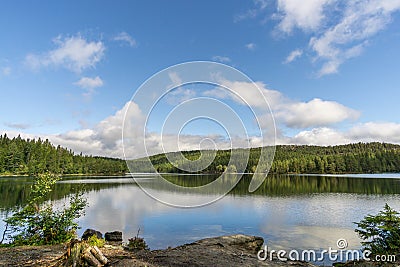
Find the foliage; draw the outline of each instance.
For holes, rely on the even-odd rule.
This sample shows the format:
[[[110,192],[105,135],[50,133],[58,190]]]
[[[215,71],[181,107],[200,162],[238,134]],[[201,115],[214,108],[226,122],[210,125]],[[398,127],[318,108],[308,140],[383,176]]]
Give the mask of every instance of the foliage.
[[[143,238],[135,236],[135,237],[128,239],[127,249],[132,250],[147,250],[149,249],[148,246]]]
[[[44,141],[39,138],[38,140],[32,139],[23,140],[20,136],[11,139],[5,134],[0,136],[0,174],[33,175],[48,172],[63,174],[110,174],[127,173],[127,168],[124,160],[101,157],[85,156],[81,154],[77,155],[71,150],[59,146],[55,147],[47,139]]]
[[[12,216],[4,219],[10,229],[10,233],[8,237],[14,245],[32,245],[55,244],[62,243],[68,241],[76,236],[76,232],[78,225],[75,220],[84,214],[84,210],[87,205],[87,200],[83,198],[82,193],[77,193],[69,199],[70,202],[68,207],[65,206],[61,209],[55,209],[51,202],[45,202],[48,196],[55,184],[60,178],[52,174],[41,174],[34,178],[27,204],[22,208],[16,211]]]
[[[93,235],[89,237],[87,241],[90,246],[97,246],[99,248],[104,247],[105,243],[105,239],[101,238],[99,238],[95,235]]]
[[[149,250],[149,248],[144,239],[144,238],[139,237],[140,228],[139,230],[138,228],[138,232],[136,236],[132,238],[128,239],[128,243],[125,248],[129,250]]]
[[[364,248],[370,250],[374,254],[388,254],[392,253],[395,255],[400,252],[400,213],[394,210],[386,203],[383,211],[381,211],[376,215],[367,215],[364,219],[357,223],[354,223],[357,225],[358,229],[355,230],[358,234],[364,241],[362,244]]]
[[[334,174],[345,173],[368,173],[391,172],[400,172],[400,146],[392,144],[373,142],[375,143],[361,143],[344,145],[332,146],[284,145],[276,146],[276,150],[270,173],[280,174],[293,173],[302,173],[317,174],[330,173]],[[261,148],[251,148],[249,154],[247,149],[238,149],[234,151],[240,162],[248,165],[242,166],[229,165],[229,161],[232,154],[230,150],[221,150],[217,151],[214,161],[205,169],[200,172],[205,173],[220,173],[236,169],[251,173],[255,170],[259,160]],[[196,164],[190,161],[183,161],[169,162],[165,154],[160,154],[149,157],[156,170],[163,173],[182,173],[183,171],[174,166],[182,166],[186,169],[190,169],[190,164]],[[139,172],[151,172],[152,168],[145,159],[138,159],[130,162],[129,161],[130,169]],[[200,151],[183,151],[182,153],[186,159],[198,158]],[[169,153],[168,158],[174,158],[174,153]],[[260,166],[266,170],[269,166]],[[243,158],[243,162],[239,159]]]

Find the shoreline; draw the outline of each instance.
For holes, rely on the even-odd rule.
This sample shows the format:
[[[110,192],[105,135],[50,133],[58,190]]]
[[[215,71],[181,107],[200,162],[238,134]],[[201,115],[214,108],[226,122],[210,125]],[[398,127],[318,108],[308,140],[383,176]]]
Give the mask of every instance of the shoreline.
[[[264,239],[260,237],[238,234],[234,235],[207,238],[172,248],[153,250],[138,250],[134,251],[124,249],[122,243],[108,242],[100,250],[109,261],[108,266],[144,266],[153,267],[176,266],[202,266],[211,267],[228,266],[232,267],[253,266],[287,266],[310,267],[321,266],[305,261],[280,261],[275,259],[271,260],[259,260],[257,256],[258,251],[264,245]],[[0,266],[63,266],[63,258],[66,254],[67,243],[58,245],[36,246],[6,247],[0,247]],[[400,266],[399,258],[396,262],[388,263],[378,263],[361,261],[341,263],[334,263],[330,266]]]
[[[114,174],[56,174],[61,176],[59,177],[80,177],[84,176],[93,177],[99,176],[98,177],[108,176],[121,177],[128,175],[125,173],[118,173]],[[0,174],[0,178],[7,177],[33,177],[36,175],[22,174]]]
[[[157,250],[137,250],[135,251],[123,249],[122,243],[108,242],[100,250],[109,261],[108,266],[146,266],[150,267],[173,266],[229,266],[233,267],[252,266],[287,266],[288,263],[292,263],[296,266],[301,266],[314,267],[315,265],[305,262],[296,262],[260,261],[257,257],[257,253],[265,241],[261,237],[238,234],[237,235],[223,236],[202,239],[197,241],[172,248],[161,249]],[[9,247],[0,247],[0,266],[61,266],[63,262],[59,260],[65,256],[67,244],[61,244],[59,245],[33,246]]]

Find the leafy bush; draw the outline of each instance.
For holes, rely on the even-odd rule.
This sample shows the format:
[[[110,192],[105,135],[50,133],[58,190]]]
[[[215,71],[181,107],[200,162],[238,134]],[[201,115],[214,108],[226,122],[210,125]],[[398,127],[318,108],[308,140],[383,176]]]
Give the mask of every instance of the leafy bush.
[[[105,239],[101,238],[99,238],[95,235],[93,235],[89,237],[87,241],[90,246],[97,246],[99,248],[104,247],[105,243]]]
[[[137,237],[135,237],[128,239],[127,249],[132,250],[147,250],[149,249],[148,246],[143,238],[139,237],[135,236]]]
[[[149,250],[149,248],[147,244],[143,238],[139,237],[140,229],[141,228],[139,228],[136,236],[132,238],[128,239],[128,244],[124,247],[128,250]]]
[[[60,178],[52,174],[41,174],[35,177],[31,188],[31,192],[28,198],[28,202],[23,208],[16,210],[12,216],[5,219],[7,225],[10,233],[8,237],[12,242],[13,245],[34,245],[55,244],[67,242],[76,236],[76,232],[78,225],[75,220],[83,215],[87,204],[87,200],[83,198],[82,193],[77,193],[69,199],[69,206],[59,209],[55,209],[50,201],[46,201],[48,196],[55,184]]]
[[[381,254],[386,254],[391,253],[396,254],[400,252],[400,213],[394,210],[386,203],[383,211],[381,211],[376,215],[367,215],[364,219],[357,223],[355,223],[359,229],[355,230],[358,234],[364,241],[362,244],[364,248],[370,250],[374,255]]]

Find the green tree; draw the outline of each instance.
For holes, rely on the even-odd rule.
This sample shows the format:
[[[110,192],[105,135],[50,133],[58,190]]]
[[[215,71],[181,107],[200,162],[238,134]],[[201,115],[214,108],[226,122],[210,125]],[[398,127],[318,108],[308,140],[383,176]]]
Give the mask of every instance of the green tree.
[[[355,230],[358,234],[364,241],[362,244],[364,248],[370,250],[374,255],[379,254],[386,254],[391,253],[396,254],[400,252],[400,213],[394,210],[386,203],[383,211],[381,211],[376,215],[367,215],[364,219],[357,223],[354,223],[357,225],[358,229]]]
[[[13,245],[32,245],[55,244],[66,242],[70,240],[76,236],[76,231],[79,225],[74,221],[83,215],[87,204],[87,200],[83,198],[82,193],[77,193],[70,198],[69,206],[58,209],[54,208],[51,202],[45,202],[47,199],[55,184],[60,178],[52,174],[41,174],[36,177],[31,187],[31,192],[27,203],[23,208],[16,210],[12,216],[4,219],[10,231],[8,238],[11,240]]]

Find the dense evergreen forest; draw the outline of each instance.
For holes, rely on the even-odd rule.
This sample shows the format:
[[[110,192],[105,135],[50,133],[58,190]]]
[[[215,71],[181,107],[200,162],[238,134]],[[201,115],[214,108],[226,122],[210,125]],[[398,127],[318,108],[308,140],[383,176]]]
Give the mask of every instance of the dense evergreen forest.
[[[333,146],[280,145],[276,147],[275,157],[270,170],[271,173],[281,174],[288,173],[299,173],[320,174],[327,173],[331,174],[350,173],[400,172],[400,145],[374,142],[375,143],[361,143]],[[251,148],[249,158],[247,166],[235,166],[229,165],[231,150],[218,151],[215,159],[202,173],[220,173],[227,169],[234,173],[236,169],[242,169],[250,173],[254,171],[257,165],[260,154],[260,148]],[[192,164],[189,162],[177,161],[172,164],[168,162],[166,155],[162,154],[150,157],[157,171],[166,173],[183,172],[174,166],[182,166]],[[130,163],[131,170],[144,171],[150,171],[150,170],[143,159],[139,159]],[[201,155],[200,151],[187,151],[182,153],[188,160],[197,160]],[[246,163],[245,150],[240,148],[238,152],[243,154],[243,162]],[[268,166],[262,166],[266,170]]]
[[[0,136],[0,174],[33,175],[45,172],[51,172],[59,174],[115,174],[126,173],[127,169],[125,161],[120,159],[107,158],[103,157],[85,156],[81,154],[76,154],[71,150],[58,146],[54,146],[47,140],[23,139],[19,136],[11,139],[5,134]]]
[[[375,143],[359,143],[346,145],[328,146],[284,145],[276,146],[275,157],[269,172],[278,174],[291,173],[308,173],[312,174],[333,173],[366,173],[389,172],[400,172],[400,145],[374,142]],[[5,135],[0,135],[0,174],[33,175],[38,173],[49,172],[61,174],[119,174],[128,172],[125,161],[118,159],[81,155],[62,147],[53,145],[47,140],[23,139],[19,136],[11,139]],[[217,150],[215,159],[208,167],[200,172],[205,173],[220,173],[228,169],[231,173],[241,169],[250,173],[255,171],[260,155],[261,148],[251,148],[248,161],[246,157],[246,149],[238,149],[234,152],[243,156],[242,166],[229,165],[231,150]],[[201,151],[183,151],[183,155],[190,161],[186,162],[175,161],[172,165],[164,154],[151,156],[150,160],[158,172],[173,173],[182,173],[183,171],[176,167],[188,167],[184,164],[194,164],[193,160],[199,159]],[[131,171],[140,172],[149,172],[153,169],[141,159],[130,162]],[[265,170],[269,167],[264,165]]]

